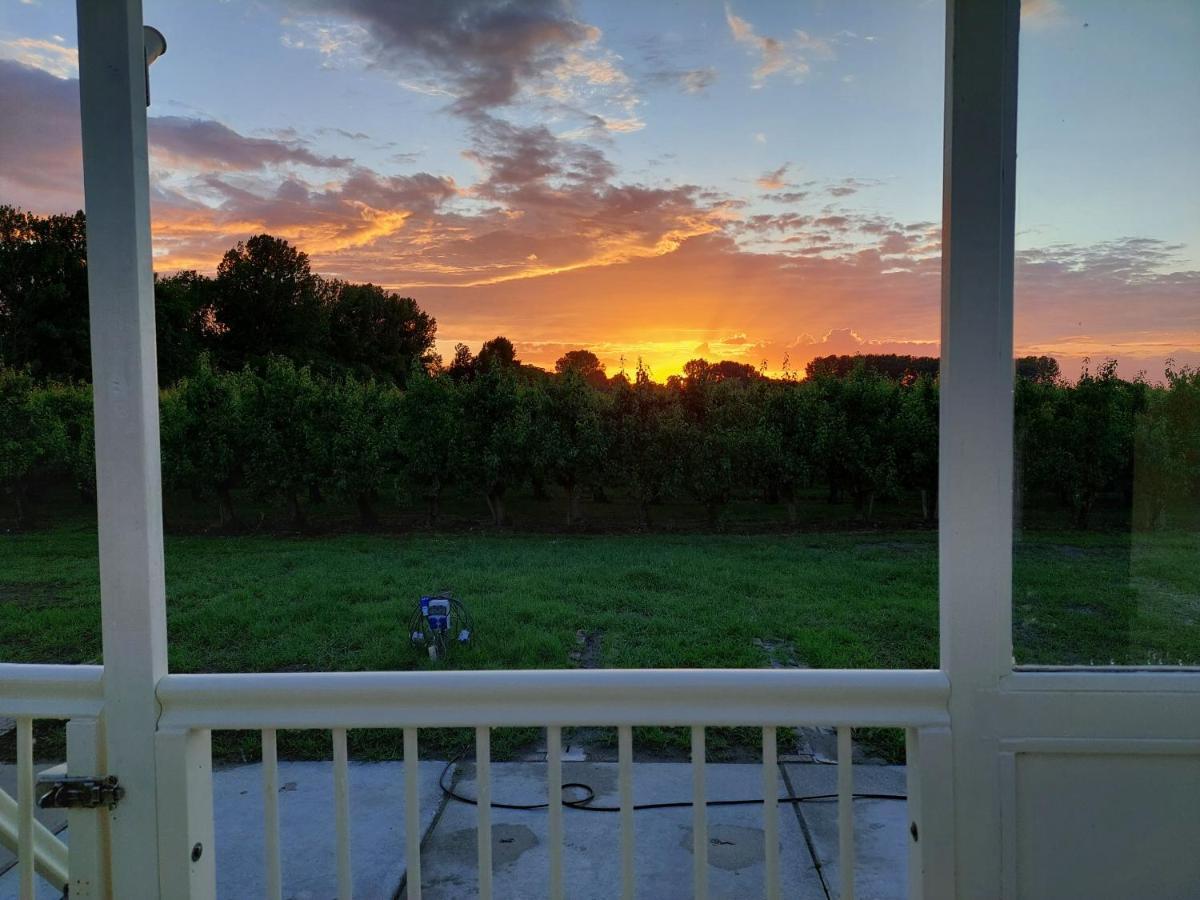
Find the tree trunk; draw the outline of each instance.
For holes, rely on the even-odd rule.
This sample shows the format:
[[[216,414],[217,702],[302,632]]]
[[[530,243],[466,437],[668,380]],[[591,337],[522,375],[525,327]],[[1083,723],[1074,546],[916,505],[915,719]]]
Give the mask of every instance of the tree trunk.
[[[436,525],[438,517],[440,513],[440,482],[435,479],[434,483],[426,494],[427,506],[427,524],[431,527]]]
[[[497,526],[505,526],[506,520],[504,502],[504,488],[501,486],[493,486],[488,492],[487,497],[489,508],[492,514],[493,524]]]
[[[1078,501],[1076,512],[1076,527],[1081,530],[1088,530],[1092,505],[1092,501],[1089,497]]]
[[[639,497],[638,501],[639,517],[642,528],[647,530],[651,527],[650,508],[650,501],[643,497]]]
[[[865,510],[865,520],[869,522],[873,516],[873,510],[875,499],[875,494],[873,491],[868,494]]]
[[[610,501],[603,485],[593,485],[592,490],[592,501],[595,503],[609,503]]]
[[[233,505],[231,490],[228,485],[220,485],[217,489],[219,521],[222,528],[229,527],[237,524],[238,520]]]
[[[379,523],[377,515],[373,505],[372,498],[369,492],[363,492],[358,494],[357,499],[357,503],[359,511],[361,524],[364,529],[371,530],[377,528]]]
[[[788,498],[787,503],[788,521],[790,526],[794,528],[798,523],[798,502],[794,495]]]
[[[531,483],[533,498],[537,501],[544,502],[550,499],[545,487],[544,479],[537,476],[531,477]]]
[[[309,502],[312,504],[319,504],[324,502],[324,498],[319,484],[314,482],[308,485],[308,492]]]
[[[579,514],[580,490],[578,485],[574,483],[565,485],[567,493],[567,508],[566,523],[568,527],[573,527],[578,520]]]
[[[20,479],[17,479],[13,488],[13,492],[16,514],[16,520],[18,528],[22,528],[26,523],[26,517],[28,513],[28,505],[26,500],[24,487]]]
[[[922,510],[922,517],[924,522],[928,523],[930,520],[930,512],[928,492],[924,487],[920,491]]]
[[[298,493],[294,490],[288,493],[288,503],[291,514],[292,525],[295,530],[302,531],[306,529],[307,524],[304,510],[299,500]]]

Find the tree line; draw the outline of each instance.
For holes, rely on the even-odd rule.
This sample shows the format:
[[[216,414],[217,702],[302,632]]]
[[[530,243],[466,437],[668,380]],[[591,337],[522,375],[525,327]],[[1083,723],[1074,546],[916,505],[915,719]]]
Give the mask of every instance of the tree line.
[[[446,490],[476,493],[499,525],[507,520],[506,500],[518,489],[560,493],[567,523],[578,521],[582,498],[602,499],[614,491],[633,501],[643,525],[649,524],[654,506],[668,500],[694,501],[714,524],[733,500],[752,497],[786,505],[796,523],[801,496],[820,489],[832,503],[848,501],[868,520],[877,501],[919,496],[926,520],[936,513],[938,358],[894,355],[832,356],[811,360],[802,378],[771,379],[745,362],[693,360],[661,385],[643,368],[611,376],[586,348],[565,353],[552,373],[521,363],[512,342],[499,336],[475,353],[460,343],[449,362],[435,354],[436,321],[413,300],[375,286],[320,277],[304,253],[279,238],[258,234],[228,250],[212,277],[189,271],[155,279],[164,483],[214,501],[222,523],[237,522],[237,497],[246,493],[284,507],[301,527],[311,499],[331,494],[356,503],[365,524],[373,523],[380,500],[422,506],[435,522]],[[1103,497],[1117,497],[1143,527],[1163,525],[1176,499],[1194,499],[1200,484],[1200,374],[1168,365],[1165,385],[1119,378],[1111,361],[1065,382],[1053,357],[1016,359],[1016,442],[1024,500],[1069,508],[1077,526],[1088,528]],[[24,519],[40,485],[70,477],[86,496],[94,487],[84,214],[39,216],[0,205],[0,486]]]
[[[348,374],[401,385],[414,365],[428,367],[438,362],[434,348],[436,321],[412,300],[374,285],[324,278],[312,271],[308,255],[281,239],[260,233],[226,251],[213,277],[188,270],[154,280],[160,386],[170,385],[193,372],[203,353],[221,370],[238,371],[249,365],[260,370],[271,356],[284,357],[326,375]],[[44,379],[90,380],[85,214],[39,216],[10,206],[0,206],[0,361]]]
[[[735,498],[785,504],[792,523],[802,526],[801,500],[819,490],[831,503],[848,502],[869,522],[879,501],[920,497],[924,518],[933,519],[937,505],[938,383],[931,375],[895,379],[858,365],[843,376],[826,373],[799,380],[720,374],[722,368],[696,360],[684,375],[656,384],[644,369],[608,377],[595,355],[583,350],[564,355],[553,374],[521,364],[502,337],[473,355],[463,347],[452,364],[432,372],[415,365],[403,386],[350,373],[330,377],[278,356],[235,372],[222,371],[204,354],[193,372],[160,392],[163,484],[210,501],[224,526],[237,525],[239,497],[249,496],[286,509],[295,528],[304,528],[311,501],[332,495],[357,505],[364,527],[375,525],[380,501],[420,509],[436,524],[446,492],[476,496],[498,526],[508,521],[506,503],[515,491],[528,490],[561,504],[562,521],[571,526],[580,520],[581,502],[619,496],[633,504],[642,526],[651,526],[655,506],[668,500],[698,504],[714,527]],[[1019,480],[1027,500],[1068,508],[1079,528],[1091,526],[1096,506],[1106,495],[1126,505],[1142,528],[1164,526],[1173,500],[1195,498],[1200,487],[1200,371],[1169,368],[1163,386],[1119,378],[1109,362],[1071,382],[1019,377],[1015,390]],[[0,483],[24,518],[39,486],[69,478],[85,496],[94,493],[91,391],[87,383],[37,379],[24,369],[0,369]]]

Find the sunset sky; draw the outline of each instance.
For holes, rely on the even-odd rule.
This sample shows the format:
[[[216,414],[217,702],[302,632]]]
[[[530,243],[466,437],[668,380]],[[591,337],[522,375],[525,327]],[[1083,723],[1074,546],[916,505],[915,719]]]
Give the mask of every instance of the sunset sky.
[[[661,379],[695,356],[801,369],[812,356],[836,352],[937,353],[945,6],[933,0],[637,2],[306,0],[145,0],[145,18],[165,33],[169,51],[153,68],[150,130],[156,270],[213,269],[225,249],[262,230],[298,243],[322,274],[378,283],[414,297],[438,318],[441,351],[507,334],[524,361],[549,366],[567,348],[590,347],[615,371],[642,358]],[[1023,11],[1018,181],[1018,351],[1055,354],[1073,376],[1082,357],[1118,356],[1125,374],[1161,375],[1164,358],[1200,364],[1200,5],[1193,0],[1027,0]],[[0,8],[0,200],[42,212],[72,211],[82,204],[74,2],[7,0]]]

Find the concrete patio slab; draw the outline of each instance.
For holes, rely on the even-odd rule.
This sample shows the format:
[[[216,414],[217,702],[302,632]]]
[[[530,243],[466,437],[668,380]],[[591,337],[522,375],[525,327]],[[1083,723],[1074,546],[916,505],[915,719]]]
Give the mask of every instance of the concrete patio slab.
[[[332,765],[327,762],[281,762],[279,774],[284,896],[290,900],[323,900],[336,894]],[[390,900],[404,883],[404,793],[403,762],[351,763],[349,770],[355,898]],[[236,900],[264,893],[261,768],[256,764],[219,769],[214,775],[218,897]],[[477,887],[475,806],[445,800],[437,783],[445,763],[432,761],[420,763],[423,895],[433,899],[472,897]],[[840,887],[836,802],[780,805],[781,871],[785,896],[799,900],[838,898]],[[908,841],[906,803],[892,800],[855,801],[856,896],[873,900],[900,900],[905,896]],[[708,807],[710,895],[731,900],[762,896],[764,843],[761,805]],[[667,899],[692,897],[692,809],[683,808],[635,812],[637,888],[639,896]],[[492,810],[495,897],[533,899],[548,894],[547,811]],[[577,900],[612,897],[620,884],[618,814],[564,810],[564,870],[568,897]],[[633,766],[636,803],[687,801],[691,796],[690,764],[647,762]],[[530,804],[546,798],[546,767],[540,762],[493,763],[493,801]],[[761,767],[756,764],[709,764],[706,771],[709,800],[761,797]],[[596,805],[618,806],[617,765],[609,762],[566,761],[563,781],[587,783],[596,791]],[[836,766],[788,763],[782,767],[781,791],[803,796],[836,793]],[[906,774],[903,766],[855,765],[855,791],[904,795]],[[466,796],[475,796],[474,765],[464,762],[454,774],[456,789]],[[0,900],[17,897],[16,867],[0,875]],[[58,900],[59,894],[42,881],[37,900]],[[0,786],[12,787],[13,774],[0,767]],[[46,813],[47,824],[61,824],[62,814]]]
[[[904,900],[907,894],[908,814],[907,803],[902,801],[861,799],[854,802],[855,842],[855,896],[867,900]],[[840,896],[840,877],[838,811],[836,802],[811,802],[798,805],[831,899]],[[794,796],[837,794],[837,766],[814,764],[784,764],[783,768],[787,787]],[[906,795],[906,770],[904,766],[854,765],[854,792],[862,793]]]
[[[325,900],[336,895],[336,852],[333,795],[333,767],[329,762],[279,762],[280,832],[284,896],[290,900]],[[348,770],[351,818],[351,853],[355,897],[364,900],[392,900],[405,873],[405,809],[404,766],[403,762],[351,763]],[[264,895],[265,884],[261,766],[254,764],[218,770],[214,775],[218,898],[233,900]],[[419,763],[422,834],[430,828],[443,799],[437,782],[445,763],[431,761]]]
[[[292,900],[325,900],[336,895],[336,862],[332,765],[328,762],[279,762],[280,836],[285,899]],[[355,897],[364,900],[393,900],[405,874],[404,769],[403,762],[351,763],[348,770],[351,814],[351,851]],[[217,880],[217,897],[224,900],[264,896],[265,884],[261,765],[255,764],[219,769],[213,773]],[[427,833],[443,802],[438,780],[445,763],[432,761],[419,763],[422,833]],[[18,873],[14,866],[0,878],[0,900],[9,900],[18,896]],[[38,900],[57,900],[61,895],[39,878]]]
[[[637,895],[662,900],[692,897],[692,809],[642,810],[635,813]],[[762,809],[759,805],[708,808],[710,894],[722,898],[761,898],[764,888]],[[609,899],[619,893],[619,814],[564,810],[564,874],[567,896],[573,900]],[[547,811],[493,810],[494,896],[521,900],[548,895]],[[451,800],[427,841],[423,857],[423,896],[439,900],[473,896],[477,888],[476,808]],[[785,805],[780,808],[781,864],[784,896],[798,900],[824,900],[825,896],[795,814]],[[691,765],[672,763],[639,763],[634,766],[635,803],[685,801],[691,798]],[[546,798],[546,767],[538,763],[495,763],[492,767],[493,802],[538,803]],[[761,766],[755,765],[709,764],[706,773],[709,800],[761,797]],[[564,762],[564,782],[584,782],[596,790],[596,805],[619,805],[616,763]],[[468,763],[460,768],[456,789],[465,796],[475,796],[474,766]]]

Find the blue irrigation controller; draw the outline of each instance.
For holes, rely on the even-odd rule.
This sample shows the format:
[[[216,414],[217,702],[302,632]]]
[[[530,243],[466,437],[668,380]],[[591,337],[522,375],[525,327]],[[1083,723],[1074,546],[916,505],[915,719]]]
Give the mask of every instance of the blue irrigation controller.
[[[474,630],[470,616],[464,604],[447,592],[429,596],[422,596],[410,623],[410,641],[415,648],[426,650],[431,660],[445,659],[448,651],[454,644],[465,645],[470,643]]]

